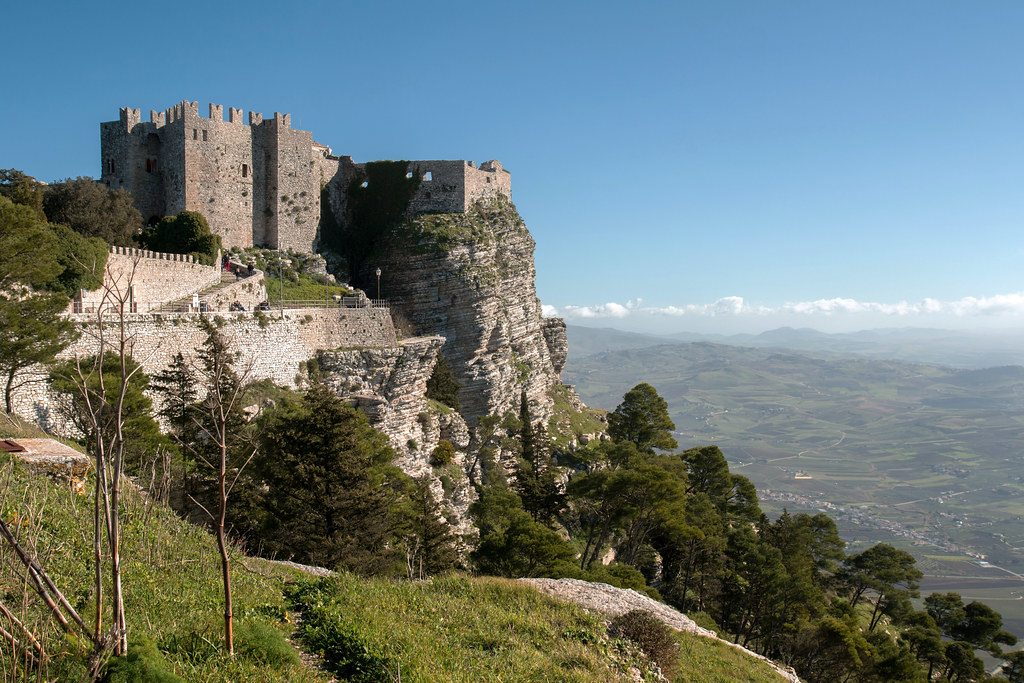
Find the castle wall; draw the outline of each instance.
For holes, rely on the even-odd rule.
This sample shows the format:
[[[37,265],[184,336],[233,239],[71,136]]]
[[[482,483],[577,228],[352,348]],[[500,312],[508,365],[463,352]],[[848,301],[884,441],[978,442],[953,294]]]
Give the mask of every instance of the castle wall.
[[[104,287],[80,295],[69,307],[77,312],[90,312],[102,303],[104,288],[116,293],[128,287],[130,280],[134,290],[132,301],[139,312],[146,311],[153,307],[187,297],[220,283],[221,277],[218,267],[199,264],[189,255],[161,253],[122,247],[111,247],[104,275]]]
[[[277,113],[266,121],[259,113],[250,113],[248,125],[243,123],[242,110],[231,108],[226,122],[221,105],[209,104],[209,117],[200,116],[197,102],[184,101],[162,112],[151,111],[149,123],[141,123],[138,109],[122,109],[119,121],[101,123],[102,181],[109,187],[130,189],[136,206],[148,221],[189,209],[203,214],[225,247],[258,245],[312,253],[321,214],[321,187],[328,187],[332,208],[340,218],[344,213],[344,195],[351,180],[361,174],[366,164],[352,164],[350,158],[330,156],[328,148],[313,142],[311,132],[292,129],[290,115]],[[462,213],[476,201],[499,195],[511,197],[511,175],[496,161],[483,162],[478,168],[473,162],[450,160],[409,161],[408,175],[420,177],[420,184],[409,206],[410,213]]]
[[[268,205],[274,213],[273,219],[277,243],[302,251],[311,251],[320,215],[320,184],[315,169],[312,134],[307,131],[294,130],[290,128],[290,115],[275,113],[273,120],[265,121],[263,125],[269,129],[268,135],[274,142],[270,162],[277,172],[266,177],[274,179],[274,185],[267,190]]]
[[[140,123],[138,109],[122,109],[119,121],[101,123],[101,179],[108,187],[128,189],[146,221],[188,210],[198,211],[206,217],[213,232],[221,236],[225,247],[259,245],[311,253],[319,219],[320,180],[315,168],[312,133],[290,129],[290,116],[278,114],[264,121],[260,114],[250,114],[249,125],[244,124],[241,110],[231,108],[226,122],[221,105],[209,104],[209,117],[200,116],[197,102],[184,101],[162,112],[151,111],[151,123]]]
[[[361,308],[357,309],[287,309],[283,320],[277,310],[257,317],[252,313],[222,313],[213,317],[232,348],[240,353],[235,368],[248,369],[251,380],[270,379],[281,385],[295,387],[300,363],[315,356],[318,351],[362,346],[395,347],[397,342],[388,309]],[[136,339],[132,354],[148,374],[153,375],[169,366],[174,356],[180,352],[191,366],[197,363],[197,351],[205,340],[205,333],[199,325],[199,316],[195,314],[150,315],[127,315],[128,333]],[[57,397],[50,392],[46,383],[42,381],[24,385],[14,394],[14,409],[18,415],[36,422],[45,429],[67,434],[69,429],[56,412]],[[71,316],[88,325],[77,342],[60,354],[61,359],[92,355],[97,351],[95,316]],[[45,379],[43,372],[38,368],[28,373]]]
[[[509,172],[504,170],[498,161],[483,162],[478,169],[473,162],[461,161],[425,160],[409,162],[408,174],[419,175],[420,184],[409,206],[410,213],[463,213],[477,200],[486,199],[501,194],[511,198],[511,182]]]
[[[237,303],[244,307],[246,312],[254,312],[258,304],[268,299],[263,271],[255,270],[253,276],[240,278],[235,282],[204,296],[203,300],[208,304],[210,311],[229,311],[232,304]]]
[[[195,110],[188,110],[184,123],[184,144],[186,187],[186,208],[203,214],[221,237],[224,246],[253,246],[253,160],[252,131],[240,121],[224,121],[221,106],[210,104],[210,118],[201,118]]]

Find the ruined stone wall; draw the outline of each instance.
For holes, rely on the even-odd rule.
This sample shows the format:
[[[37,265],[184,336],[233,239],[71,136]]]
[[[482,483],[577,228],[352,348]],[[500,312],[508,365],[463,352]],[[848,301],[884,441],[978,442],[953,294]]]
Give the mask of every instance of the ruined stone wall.
[[[499,195],[511,199],[511,177],[509,172],[504,170],[500,162],[496,160],[491,160],[481,164],[479,168],[475,168],[472,162],[467,162],[465,186],[465,201],[463,211],[467,211],[474,202],[489,200]]]
[[[121,108],[119,121],[101,123],[101,169],[100,180],[110,189],[127,189],[132,191],[135,205],[145,220],[164,217],[166,210],[163,175],[167,157],[172,154],[172,150],[164,150],[155,122],[144,123],[140,121],[140,113],[138,109]]]
[[[145,312],[164,303],[172,302],[202,291],[219,283],[221,278],[218,267],[198,264],[191,255],[162,253],[123,247],[111,247],[105,270],[103,287],[79,295],[68,310],[85,313],[93,310],[102,303],[104,290],[116,293],[125,291],[130,283],[133,289],[130,299],[134,311]]]
[[[221,313],[210,317],[218,325],[232,347],[241,353],[235,367],[249,370],[251,379],[271,379],[279,384],[293,387],[299,371],[299,363],[314,357],[319,350],[369,346],[394,347],[397,342],[388,309],[304,309],[286,310],[282,319],[278,310],[259,315],[251,313]],[[135,340],[132,355],[150,376],[168,367],[175,355],[180,352],[190,364],[196,362],[197,349],[202,346],[205,336],[196,314],[127,315],[128,332]],[[25,418],[36,422],[45,429],[68,434],[68,429],[54,409],[56,403],[45,382],[36,382],[21,387],[14,395],[15,412]],[[93,355],[97,350],[96,315],[71,316],[84,325],[82,338],[60,354],[62,358]],[[44,377],[37,369],[36,377]]]

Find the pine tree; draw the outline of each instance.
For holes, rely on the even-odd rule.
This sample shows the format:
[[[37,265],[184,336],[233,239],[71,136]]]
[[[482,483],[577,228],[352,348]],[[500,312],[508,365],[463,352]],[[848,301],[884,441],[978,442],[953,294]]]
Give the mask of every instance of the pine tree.
[[[520,454],[513,472],[514,488],[521,498],[523,507],[535,521],[550,525],[564,506],[563,498],[557,468],[552,458],[549,438],[542,424],[533,425],[526,393],[524,390],[521,394],[519,439],[520,445]]]

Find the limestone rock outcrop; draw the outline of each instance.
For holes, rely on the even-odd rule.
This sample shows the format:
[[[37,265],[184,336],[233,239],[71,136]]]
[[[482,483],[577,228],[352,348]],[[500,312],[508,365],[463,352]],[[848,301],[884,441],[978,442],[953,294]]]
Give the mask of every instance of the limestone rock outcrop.
[[[425,404],[426,384],[444,340],[436,336],[406,340],[393,347],[362,347],[319,352],[317,359],[325,384],[338,395],[352,400],[367,414],[373,424],[388,436],[394,448],[403,455],[397,465],[413,476],[420,474],[429,466],[425,459],[416,456],[422,449],[410,449],[409,442],[423,439],[423,429],[418,418]]]
[[[471,424],[483,416],[517,410],[523,389],[535,408],[534,417],[547,419],[552,409],[547,389],[558,383],[567,347],[563,322],[542,317],[541,306],[535,290],[534,241],[512,203],[503,196],[475,204],[464,214],[421,214],[410,217],[379,245],[375,256],[364,263],[363,281],[373,281],[374,269],[381,268],[381,293],[418,334],[441,335],[446,341],[442,351],[460,386],[459,397],[463,414]]]
[[[471,433],[459,413],[425,398],[426,386],[444,338],[433,336],[405,340],[392,347],[365,347],[318,352],[317,361],[325,384],[341,397],[350,401],[366,413],[372,424],[387,435],[397,456],[393,463],[413,478],[429,478],[433,495],[451,511],[450,520],[458,533],[468,533],[472,527],[466,513],[475,496],[464,473]],[[439,468],[432,460],[432,453],[442,439],[450,441],[455,449],[455,460]]]

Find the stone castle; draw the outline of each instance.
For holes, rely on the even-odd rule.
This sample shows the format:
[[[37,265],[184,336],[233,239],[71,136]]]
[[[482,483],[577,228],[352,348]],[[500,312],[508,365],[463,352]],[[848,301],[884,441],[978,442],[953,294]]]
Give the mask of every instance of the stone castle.
[[[260,113],[250,112],[245,125],[241,109],[230,108],[225,122],[222,105],[209,104],[209,117],[199,116],[198,103],[184,101],[164,111],[150,110],[150,122],[142,122],[139,109],[121,108],[119,120],[101,123],[102,182],[110,188],[130,190],[137,208],[150,223],[185,210],[202,212],[225,247],[261,246],[305,252],[313,252],[322,211],[326,208],[343,220],[346,189],[363,177],[366,164],[354,163],[350,157],[333,155],[330,148],[313,140],[312,132],[292,129],[290,115],[277,113],[265,120]],[[510,174],[495,160],[479,164],[462,160],[425,160],[408,162],[407,177],[419,176],[420,182],[408,208],[411,213],[464,213],[475,201],[498,195],[511,196]],[[329,207],[322,207],[322,197],[328,198]]]

